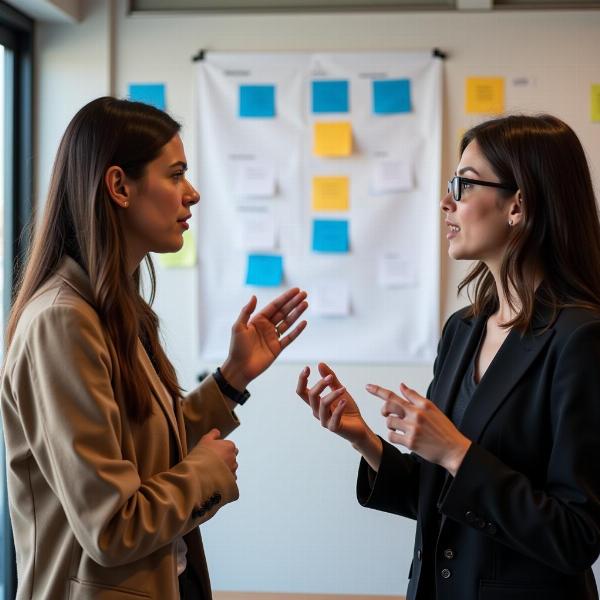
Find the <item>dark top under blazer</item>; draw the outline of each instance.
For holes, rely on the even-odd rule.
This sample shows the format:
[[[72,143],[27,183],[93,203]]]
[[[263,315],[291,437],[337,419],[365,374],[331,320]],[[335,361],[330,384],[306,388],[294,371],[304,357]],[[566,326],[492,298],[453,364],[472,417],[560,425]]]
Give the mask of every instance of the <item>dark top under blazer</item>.
[[[363,459],[359,468],[357,491],[360,504],[418,520],[407,600],[430,600],[427,582],[418,582],[423,571],[434,576],[438,600],[579,600],[599,598],[591,568],[600,550],[600,319],[585,309],[563,309],[548,330],[548,311],[537,308],[531,332],[524,335],[512,330],[483,376],[464,415],[460,429],[473,442],[454,479],[441,467],[404,452],[385,442],[381,466],[376,476]],[[468,319],[464,309],[454,314],[444,327],[427,397],[447,414],[489,315]]]

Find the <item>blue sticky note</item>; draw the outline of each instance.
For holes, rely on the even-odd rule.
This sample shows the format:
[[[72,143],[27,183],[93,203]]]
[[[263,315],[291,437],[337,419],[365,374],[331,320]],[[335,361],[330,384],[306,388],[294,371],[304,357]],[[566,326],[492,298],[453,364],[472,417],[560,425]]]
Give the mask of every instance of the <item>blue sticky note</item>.
[[[348,81],[343,80],[339,81],[312,81],[312,113],[346,113],[349,109],[348,92],[349,88]]]
[[[128,96],[130,100],[140,102],[151,105],[161,110],[165,110],[166,106],[165,97],[165,84],[129,84],[128,89]]]
[[[348,220],[313,220],[313,242],[312,249],[316,252],[328,252],[345,253],[349,251]]]
[[[399,79],[397,80],[379,80],[373,81],[373,112],[376,114],[390,114],[411,112],[411,84],[409,79]]]
[[[283,278],[283,257],[279,255],[268,255],[252,254],[248,256],[248,264],[246,282],[247,285],[263,286],[278,286],[282,284]]]
[[[271,118],[275,116],[275,85],[240,85],[239,90],[239,117],[254,117]]]

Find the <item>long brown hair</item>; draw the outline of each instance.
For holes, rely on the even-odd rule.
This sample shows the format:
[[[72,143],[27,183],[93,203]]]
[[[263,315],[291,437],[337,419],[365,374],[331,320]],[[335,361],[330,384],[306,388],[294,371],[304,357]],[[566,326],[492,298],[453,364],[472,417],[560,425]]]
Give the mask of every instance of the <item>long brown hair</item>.
[[[600,313],[600,222],[589,169],[581,143],[572,129],[558,118],[548,115],[531,116],[515,115],[484,122],[464,133],[460,146],[460,155],[474,139],[499,180],[519,188],[523,198],[523,219],[514,230],[502,262],[500,274],[501,285],[512,308],[518,310],[515,318],[505,325],[524,331],[531,325],[534,311],[536,269],[541,271],[543,282],[537,295],[538,299],[552,309],[553,320],[561,308],[571,306],[584,307]],[[477,262],[459,285],[458,291],[473,284],[471,316],[494,310],[498,304],[498,294],[492,274],[483,262]]]
[[[140,292],[140,268],[131,276],[127,269],[124,242],[126,232],[122,231],[116,210],[104,182],[104,176],[109,166],[118,165],[133,180],[142,179],[148,163],[158,157],[162,148],[180,129],[180,125],[164,112],[145,104],[105,97],[90,102],[77,113],[68,126],[60,143],[54,165],[43,217],[36,230],[9,319],[6,338],[10,346],[19,319],[27,303],[41,286],[56,270],[63,257],[68,254],[82,266],[90,280],[95,308],[117,352],[121,376],[119,386],[130,419],[142,423],[152,412],[151,388],[137,357],[138,338],[142,341],[160,378],[172,397],[178,397],[181,392],[174,369],[161,346],[158,331],[158,318],[150,306],[155,294],[155,274],[150,256],[145,256],[150,278],[151,292],[149,302],[145,301]]]

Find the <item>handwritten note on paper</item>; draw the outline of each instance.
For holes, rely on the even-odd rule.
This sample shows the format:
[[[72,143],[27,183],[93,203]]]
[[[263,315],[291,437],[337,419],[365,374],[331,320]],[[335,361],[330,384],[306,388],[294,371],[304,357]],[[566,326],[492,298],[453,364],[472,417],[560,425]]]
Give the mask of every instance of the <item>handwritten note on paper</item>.
[[[386,160],[375,163],[372,173],[372,182],[371,186],[374,194],[381,194],[400,191],[407,191],[413,189],[411,166],[408,161],[398,160]]]
[[[240,163],[236,168],[234,172],[234,191],[236,196],[247,197],[274,197],[276,190],[275,172],[273,164],[267,161],[260,161],[257,160]]]
[[[407,79],[399,79],[393,80],[377,80],[373,81],[373,113],[381,115],[404,113],[411,111],[411,82]]]
[[[276,228],[275,219],[271,211],[244,211],[239,213],[239,221],[241,230],[239,240],[241,248],[250,251],[270,251],[275,249],[277,241],[276,236]]]
[[[350,156],[352,152],[352,128],[350,122],[342,121],[338,122],[316,122],[314,125],[314,141],[313,150],[315,155],[325,157],[339,157]]]
[[[272,287],[281,286],[283,279],[283,257],[279,255],[272,255],[252,254],[248,256],[246,284],[264,287]]]
[[[166,107],[165,94],[165,85],[162,83],[148,83],[144,84],[140,83],[132,84],[134,83],[128,85],[128,97],[130,100],[140,102],[151,105],[159,109],[164,111]]]
[[[465,111],[468,114],[499,114],[504,112],[505,108],[505,80],[501,77],[468,77],[466,80],[466,87],[465,100],[466,98]]]
[[[275,85],[239,85],[239,116],[243,118],[271,118],[275,117]]]
[[[377,273],[378,286],[385,288],[413,287],[417,285],[416,268],[414,261],[410,257],[403,253],[393,252],[388,252],[379,257]]]
[[[159,264],[164,268],[189,268],[195,266],[197,261],[196,244],[195,236],[191,230],[188,230],[183,233],[183,238],[184,242],[182,247],[178,252],[172,253],[159,254],[158,257]]]
[[[590,117],[592,122],[600,122],[600,84],[592,84],[591,86],[590,99],[591,97],[590,112]]]
[[[344,80],[338,81],[312,81],[312,112],[317,114],[324,113],[346,113],[349,109],[348,92],[349,88],[348,81]]]
[[[349,251],[348,220],[313,220],[313,240],[312,249],[316,252],[339,253],[345,253]]]
[[[333,177],[315,176],[312,182],[312,209],[315,211],[347,211],[349,204],[349,179],[347,176]]]
[[[311,310],[316,316],[327,317],[347,317],[351,314],[350,291],[348,283],[344,281],[319,282],[310,292],[311,303],[310,304]]]

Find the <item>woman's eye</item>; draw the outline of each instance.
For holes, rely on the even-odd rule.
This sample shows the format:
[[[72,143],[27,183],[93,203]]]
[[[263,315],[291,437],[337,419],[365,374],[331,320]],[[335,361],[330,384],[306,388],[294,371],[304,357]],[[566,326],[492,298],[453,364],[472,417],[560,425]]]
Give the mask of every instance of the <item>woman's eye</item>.
[[[172,174],[172,178],[175,180],[179,180],[184,176],[184,172],[183,171],[179,171],[177,172]]]
[[[466,182],[462,182],[461,185],[462,185],[462,189],[463,191],[468,190],[472,187],[472,184]]]

